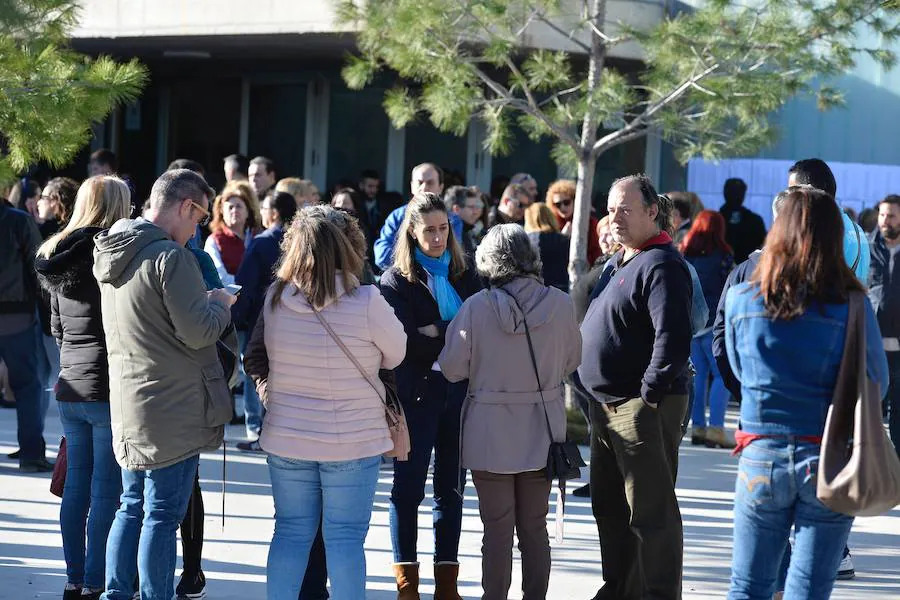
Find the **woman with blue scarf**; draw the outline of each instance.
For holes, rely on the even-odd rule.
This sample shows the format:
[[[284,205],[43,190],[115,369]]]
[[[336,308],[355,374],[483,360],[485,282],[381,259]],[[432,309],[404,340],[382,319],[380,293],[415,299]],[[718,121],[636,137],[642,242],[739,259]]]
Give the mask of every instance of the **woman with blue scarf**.
[[[394,480],[389,514],[393,549],[394,571],[398,589],[398,600],[418,600],[419,564],[417,556],[417,523],[418,507],[424,499],[427,474],[433,450],[435,456],[433,479],[434,499],[433,515],[435,544],[434,568],[435,600],[460,600],[456,585],[459,568],[457,555],[460,535],[465,474],[460,468],[459,444],[461,408],[469,382],[449,383],[440,371],[437,359],[443,349],[446,329],[466,299],[481,289],[481,283],[474,269],[466,264],[462,248],[452,233],[446,208],[441,198],[430,192],[415,195],[406,208],[405,217],[397,236],[393,265],[381,278],[382,293],[404,326],[407,336],[407,359],[395,370],[399,396],[407,417],[411,440],[411,452],[408,461],[394,463]]]

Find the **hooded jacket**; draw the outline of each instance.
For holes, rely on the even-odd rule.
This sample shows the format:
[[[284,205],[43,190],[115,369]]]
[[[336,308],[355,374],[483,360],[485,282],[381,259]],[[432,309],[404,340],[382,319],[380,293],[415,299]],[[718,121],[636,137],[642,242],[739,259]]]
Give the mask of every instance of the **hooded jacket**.
[[[572,301],[564,292],[544,285],[533,277],[520,277],[502,287],[481,291],[467,300],[447,329],[445,346],[438,360],[444,376],[451,382],[469,380],[468,394],[462,409],[461,460],[464,468],[503,474],[521,473],[545,468],[551,441],[563,442],[566,436],[566,421],[563,378],[576,370],[581,360],[581,338]],[[530,353],[524,323],[526,319],[531,334],[540,381],[539,389]],[[548,419],[553,435],[552,441],[548,430]]]
[[[109,377],[106,342],[102,323],[100,291],[92,272],[93,264],[94,236],[103,230],[94,226],[73,231],[59,243],[50,258],[37,257],[35,264],[38,277],[50,300],[50,330],[60,347],[60,375],[55,389],[57,400],[62,402],[109,401]]]
[[[93,273],[100,285],[102,317],[108,352],[111,414],[114,450],[120,466],[133,470],[163,468],[220,446],[223,440],[224,427],[232,415],[231,397],[216,350],[216,342],[231,320],[228,306],[209,300],[198,264],[190,251],[174,242],[156,225],[140,218],[135,220],[124,219],[95,237]]]

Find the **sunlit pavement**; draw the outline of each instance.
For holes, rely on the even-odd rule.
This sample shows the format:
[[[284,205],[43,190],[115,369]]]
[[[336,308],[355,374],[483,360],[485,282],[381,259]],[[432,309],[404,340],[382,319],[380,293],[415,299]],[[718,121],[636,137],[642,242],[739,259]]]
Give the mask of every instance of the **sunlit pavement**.
[[[267,469],[263,455],[239,454],[232,444],[242,438],[242,427],[230,427],[227,467],[225,523],[222,527],[222,452],[202,455],[201,478],[207,512],[203,565],[208,581],[208,599],[232,600],[265,597],[265,568],[267,551],[273,528],[273,509]],[[60,598],[65,582],[65,567],[58,521],[59,499],[49,494],[49,475],[21,475],[15,463],[4,456],[15,449],[15,411],[0,409],[0,600],[20,600],[28,598]],[[687,442],[682,445],[678,491],[685,527],[684,598],[724,598],[727,590],[732,542],[732,505],[736,460],[726,451],[694,447]],[[832,598],[900,598],[900,509],[886,516],[856,520],[850,542],[858,575],[854,581],[838,582]],[[553,563],[549,599],[591,599],[601,582],[601,558],[589,500],[570,497],[566,504],[565,543],[553,545]],[[387,510],[392,473],[382,470],[366,549],[368,565],[367,598],[382,600],[394,598]],[[461,570],[460,592],[467,599],[480,598],[480,565],[481,529],[474,486],[467,484],[460,554]],[[433,591],[430,554],[432,550],[430,504],[420,509],[420,560],[423,565],[421,590],[427,599]],[[54,404],[47,418],[48,455],[52,458],[61,430]],[[521,598],[517,556],[510,598]],[[572,482],[569,490],[581,484]]]

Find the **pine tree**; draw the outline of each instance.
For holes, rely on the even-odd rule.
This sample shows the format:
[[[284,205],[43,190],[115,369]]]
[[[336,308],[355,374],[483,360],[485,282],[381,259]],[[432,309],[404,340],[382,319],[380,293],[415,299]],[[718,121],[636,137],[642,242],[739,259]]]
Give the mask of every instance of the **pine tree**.
[[[77,23],[77,2],[70,0],[0,0],[0,142],[0,181],[6,181],[31,165],[43,161],[54,167],[65,166],[90,139],[92,123],[104,119],[117,104],[135,100],[146,80],[146,69],[135,60],[120,65],[107,56],[93,60],[69,49],[66,35]]]
[[[384,108],[398,129],[425,113],[439,130],[463,136],[472,118],[480,119],[487,128],[486,148],[495,155],[509,152],[514,122],[536,141],[546,137],[554,139],[553,159],[577,175],[577,197],[572,233],[570,272],[573,281],[587,270],[586,255],[591,192],[596,159],[614,147],[654,131],[675,146],[681,161],[695,156],[712,159],[753,153],[773,141],[777,133],[768,117],[796,93],[815,93],[821,110],[842,105],[841,93],[824,82],[851,69],[858,54],[864,51],[886,68],[897,62],[889,47],[900,35],[898,3],[881,0],[708,0],[695,9],[666,17],[648,30],[606,20],[607,0],[337,0],[339,21],[358,31],[358,54],[349,57],[342,74],[349,87],[357,90],[371,83],[379,70],[390,69],[399,75],[401,81],[385,93]],[[636,74],[625,74],[606,64],[610,49],[623,44],[637,44],[644,58],[644,67]],[[554,32],[572,51],[554,51],[530,48],[525,39],[537,28]],[[857,32],[865,26],[881,35],[882,45],[874,48],[857,48]]]

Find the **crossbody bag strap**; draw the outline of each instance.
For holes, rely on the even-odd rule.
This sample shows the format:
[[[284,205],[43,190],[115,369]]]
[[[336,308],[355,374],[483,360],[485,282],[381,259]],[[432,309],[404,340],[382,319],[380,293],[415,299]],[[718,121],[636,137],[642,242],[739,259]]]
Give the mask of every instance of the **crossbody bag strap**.
[[[307,300],[312,311],[330,336],[336,343],[374,390],[381,401],[387,407],[387,402],[370,376],[335,332],[327,321],[308,299]]]
[[[553,441],[553,434],[546,406],[541,383],[530,331],[525,314],[524,310],[515,296],[503,288],[498,288],[510,297],[518,308],[522,313],[522,318],[529,350],[531,361],[541,397],[541,402],[551,444]]]
[[[862,249],[861,241],[860,237],[859,230],[855,224],[852,224],[855,233],[858,246],[858,254],[851,268],[851,271],[855,272],[858,265],[861,259]]]

